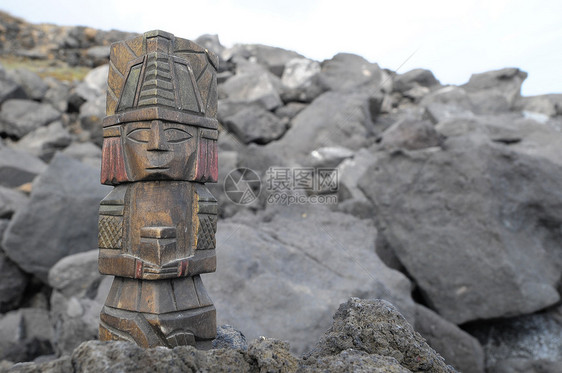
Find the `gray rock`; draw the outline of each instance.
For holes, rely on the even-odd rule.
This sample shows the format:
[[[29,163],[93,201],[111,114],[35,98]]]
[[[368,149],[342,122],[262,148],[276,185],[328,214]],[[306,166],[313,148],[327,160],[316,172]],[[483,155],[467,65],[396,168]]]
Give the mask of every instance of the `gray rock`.
[[[354,152],[346,148],[342,147],[332,146],[334,147],[325,147],[319,148],[311,152],[310,157],[310,161],[308,164],[314,167],[321,167],[332,168],[337,167],[343,160],[354,157]]]
[[[286,50],[281,48],[274,47],[257,44],[238,44],[223,53],[225,59],[240,57],[257,62],[259,64],[266,66],[269,71],[279,77],[283,74],[286,63],[292,59],[297,58],[303,58],[303,56],[293,51]]]
[[[366,353],[392,357],[405,368],[413,372],[427,371],[436,372],[456,372],[453,368],[447,365],[441,356],[435,352],[413,328],[393,305],[386,301],[378,299],[372,300],[363,300],[356,298],[351,298],[345,303],[341,304],[334,317],[334,321],[331,327],[319,341],[313,350],[307,355],[307,359],[336,355],[346,350],[351,349],[362,351]]]
[[[473,334],[481,341],[486,355],[486,370],[493,372],[560,372],[552,368],[560,369],[562,360],[562,344],[560,337],[562,330],[562,308],[558,306],[550,310],[536,314],[489,322],[472,325],[469,330]]]
[[[404,97],[409,99],[413,101],[414,102],[418,102],[424,97],[432,91],[429,88],[421,86],[416,86],[404,92],[403,95]]]
[[[28,278],[19,268],[16,264],[6,257],[1,247],[0,248],[0,312],[6,312],[18,307],[22,299],[26,287],[28,283]],[[0,222],[0,241],[3,236],[9,222],[8,220],[2,219]]]
[[[83,143],[79,143],[75,142],[70,145],[64,149],[63,153],[88,165],[96,169],[101,169],[101,157],[102,153],[101,149],[97,146],[91,143],[87,142]]]
[[[237,101],[233,101],[229,99],[218,99],[218,105],[217,118],[220,123],[224,123],[227,118],[232,116],[241,111],[250,107],[263,108],[258,104],[248,104],[241,102]]]
[[[12,99],[23,99],[27,98],[26,94],[22,87],[18,83],[14,82],[11,78],[7,76],[6,72],[0,64],[0,104],[7,100]]]
[[[30,70],[24,69],[18,68],[20,69],[11,70],[7,72],[7,76],[10,78],[22,87],[27,97],[33,100],[42,100],[44,97],[48,89],[48,85],[36,74]]]
[[[472,75],[468,83],[462,86],[469,94],[477,92],[486,92],[503,97],[510,108],[520,96],[520,91],[522,83],[527,77],[527,73],[515,68],[503,68],[505,69],[496,70]]]
[[[360,91],[352,93],[332,92],[326,92],[315,100],[295,117],[293,118],[291,127],[280,141],[274,142],[267,146],[271,151],[280,154],[284,160],[285,164],[291,164],[290,160],[296,160],[302,163],[312,151],[322,147],[335,146],[342,146],[352,150],[357,150],[374,142],[371,106],[372,101],[376,101],[383,98],[366,91]]]
[[[0,149],[0,185],[11,188],[20,186],[21,185],[32,181],[36,176],[44,171],[46,167],[45,163],[38,158],[26,152],[19,150],[5,147]]]
[[[87,101],[81,106],[78,118],[80,123],[81,128],[89,133],[90,140],[100,147],[102,146],[103,140],[103,135],[101,122],[105,116],[106,112],[106,99],[105,95],[98,95],[95,99]]]
[[[110,53],[110,46],[108,45],[106,46],[95,46],[91,47],[86,50],[86,56],[91,59],[94,60],[94,65],[97,65],[104,62],[101,61],[106,61],[109,59]]]
[[[383,297],[392,301],[411,319],[413,315],[413,303],[410,297],[410,283],[403,274],[386,268],[374,253],[375,231],[371,221],[356,219],[349,215],[329,211],[321,206],[314,206],[308,209],[297,206],[272,208],[256,215],[240,212],[232,218],[219,222],[216,246],[221,248],[221,256],[216,273],[204,277],[204,282],[216,305],[219,323],[234,325],[251,339],[261,335],[266,335],[290,341],[292,348],[299,353],[307,350],[329,325],[333,309],[351,294],[367,297]]]
[[[85,76],[83,81],[91,88],[98,92],[100,94],[105,94],[107,87],[107,82],[109,71],[109,64],[104,65],[100,66],[93,69]]]
[[[60,290],[54,290],[50,298],[51,310],[50,316],[54,329],[54,335],[52,341],[53,346],[57,354],[70,354],[79,345],[84,341],[97,339],[99,331],[99,316],[110,289],[112,281],[112,277],[108,276],[101,277],[97,272],[97,264],[95,269],[87,274],[92,278],[98,276],[96,279],[89,283],[83,280],[79,280],[81,284],[87,285],[86,289],[75,295],[64,295]]]
[[[32,131],[40,127],[59,119],[61,116],[60,112],[55,109],[50,105],[36,102],[31,100],[17,99],[11,99],[6,101],[2,104],[2,108],[0,112],[0,132],[4,133],[10,136],[20,138]]]
[[[337,167],[339,180],[338,203],[335,207],[336,210],[354,215],[359,218],[372,218],[374,213],[372,204],[358,187],[358,182],[360,178],[375,161],[375,157],[367,149],[361,149],[351,158],[346,159]],[[377,252],[379,247],[377,246]]]
[[[513,113],[511,114],[489,116],[476,116],[464,118],[449,118],[438,123],[435,128],[439,133],[447,137],[465,136],[472,134],[480,134],[485,136],[495,142],[507,144],[516,144],[526,140],[525,142],[529,141],[534,133],[552,133],[552,130],[545,126],[539,125],[534,121],[525,118],[518,114]]]
[[[295,102],[289,102],[289,103],[283,106],[276,109],[275,112],[276,115],[281,118],[286,118],[290,119],[294,118],[294,117],[308,106],[309,105],[305,103]]]
[[[268,72],[260,72],[256,73],[241,73],[236,75],[229,79],[223,84],[219,86],[219,93],[222,93],[232,101],[247,104],[256,103],[262,106],[268,110],[272,110],[282,105],[282,102],[279,93],[280,82],[278,78]]]
[[[421,121],[406,119],[400,120],[387,129],[382,135],[381,145],[386,148],[401,148],[409,150],[417,150],[436,146],[440,146],[443,141],[443,137],[435,129],[432,123],[428,121]]]
[[[100,282],[102,278],[97,270],[98,250],[94,249],[89,251],[67,256],[58,261],[49,271],[48,280],[49,285],[60,292],[65,296],[81,296],[88,290],[93,283]]]
[[[96,100],[102,93],[95,87],[90,86],[89,84],[83,81],[77,84],[75,88],[71,90],[69,100],[71,107],[75,108],[79,108],[84,102]]]
[[[468,373],[485,373],[484,358],[484,351],[478,340],[455,325],[445,320],[429,309],[420,305],[416,305],[416,315],[414,329],[424,337],[429,345],[442,356],[444,357],[448,364],[452,365],[461,372]]]
[[[224,123],[230,131],[231,131],[243,142],[247,144],[251,142],[263,145],[279,138],[284,134],[287,129],[287,121],[280,118],[268,111],[259,107],[248,107],[239,111],[233,115],[225,118]]]
[[[447,103],[434,102],[436,103],[431,103],[426,106],[425,116],[434,124],[436,124],[449,119],[455,120],[461,118],[475,118],[473,111],[461,106],[446,104]]]
[[[260,372],[256,362],[241,351],[228,349],[201,351],[189,346],[177,347],[173,349],[162,348],[144,349],[129,342],[108,342],[90,341],[82,344],[74,351],[71,357],[73,369],[78,372],[109,372],[117,370],[124,373],[146,373],[151,372],[166,373],[178,373],[194,371],[221,372]],[[272,361],[282,360],[283,355],[277,354],[272,357]],[[263,372],[268,371],[265,365]]]
[[[424,87],[431,88],[436,86],[440,84],[431,71],[423,69],[414,69],[402,74],[397,75],[394,79],[394,83],[393,86],[395,90],[403,94],[412,89],[419,87]]]
[[[328,356],[324,356],[312,361],[308,360],[304,361],[306,365],[302,367],[302,372],[325,372],[344,373],[348,372],[361,373],[412,373],[409,369],[404,368],[395,358],[373,354],[368,354],[364,352],[353,349],[349,349],[339,353],[338,355]]]
[[[69,85],[64,82],[62,82],[50,77],[46,77],[45,81],[49,87],[45,94],[44,101],[52,105],[56,109],[63,113],[67,111],[69,105],[68,104],[70,97],[70,89]]]
[[[244,207],[235,204],[228,198],[224,190],[224,184],[226,176],[230,173],[235,171],[238,167],[238,153],[235,151],[221,151],[219,157],[219,166],[218,183],[207,184],[208,188],[218,201],[219,209],[219,214],[221,218],[226,218],[232,216]]]
[[[490,373],[561,373],[562,360],[555,361],[542,359],[509,358],[500,362],[486,371]]]
[[[216,54],[220,57],[225,48],[220,42],[219,38],[217,34],[204,34],[195,39],[195,42],[200,45]]]
[[[325,90],[320,86],[318,76],[321,70],[320,64],[316,61],[304,58],[299,58],[288,61],[285,67],[281,80],[283,87],[282,97],[285,102],[291,101],[310,102],[320,95]]]
[[[73,372],[74,369],[71,361],[70,356],[63,356],[59,358],[51,361],[39,363],[32,362],[24,363],[20,363],[12,366],[11,369],[5,371],[11,373],[64,373]],[[0,372],[5,372],[1,368]]]
[[[68,146],[71,142],[73,138],[67,129],[63,127],[62,123],[60,121],[56,121],[44,127],[41,127],[29,133],[20,139],[15,145],[16,148],[24,150],[29,153],[34,155],[47,162],[53,157],[56,151],[61,150]]]
[[[90,250],[97,247],[97,218],[99,201],[109,192],[109,187],[99,185],[99,171],[60,153],[57,153],[46,170],[34,184],[29,205],[19,210],[12,219],[2,243],[7,255],[24,270],[46,281],[49,269],[62,257],[72,254]]]
[[[526,111],[528,112],[544,114],[548,117],[553,117],[562,114],[562,94],[552,94],[548,95],[542,95],[527,97],[522,97],[516,100],[514,106],[514,110]]]
[[[19,209],[26,205],[28,201],[28,197],[19,191],[4,187],[0,185],[0,219],[7,219],[11,218],[14,213]]]
[[[537,149],[530,144],[521,144],[521,148],[494,143],[479,134],[446,139],[442,149],[430,148],[412,152],[404,151],[377,154],[377,162],[368,170],[358,184],[374,204],[377,227],[420,288],[431,307],[448,320],[458,324],[465,321],[529,313],[556,303],[560,298],[556,290],[561,264],[555,230],[562,217],[560,209],[552,207],[562,205],[562,194],[557,187],[562,181],[562,166],[558,149],[544,147]],[[549,135],[551,140],[561,136],[552,131]]]
[[[248,345],[245,337],[243,333],[237,330],[233,327],[229,325],[222,325],[217,328],[217,337],[213,340],[212,345],[215,349],[221,348],[236,349],[247,351]]]
[[[464,88],[455,86],[445,86],[432,92],[421,100],[420,105],[425,107],[431,103],[439,103],[451,105],[455,105],[472,111],[473,107],[467,92]]]
[[[474,112],[478,114],[498,114],[508,112],[510,111],[512,104],[506,97],[504,93],[499,91],[493,90],[487,90],[485,91],[477,91],[468,93],[469,97],[474,108]]]
[[[5,359],[14,362],[30,361],[38,356],[52,353],[52,347],[50,341],[52,334],[52,330],[49,318],[48,311],[43,309],[31,308],[22,308],[6,313],[0,319],[0,360]]]
[[[109,291],[112,281],[112,276],[101,276],[98,271],[98,249],[72,255],[65,257],[55,264],[49,272],[48,280],[53,289],[50,302],[51,306],[51,318],[54,328],[53,346],[58,354],[69,354],[82,342],[93,339],[97,339],[99,324],[99,315]]]
[[[350,91],[367,87],[374,92],[382,89],[383,81],[383,73],[377,63],[370,63],[362,57],[352,54],[344,53],[340,53],[335,55],[332,59],[322,62],[321,69],[319,76],[320,85],[326,90],[343,91]]]

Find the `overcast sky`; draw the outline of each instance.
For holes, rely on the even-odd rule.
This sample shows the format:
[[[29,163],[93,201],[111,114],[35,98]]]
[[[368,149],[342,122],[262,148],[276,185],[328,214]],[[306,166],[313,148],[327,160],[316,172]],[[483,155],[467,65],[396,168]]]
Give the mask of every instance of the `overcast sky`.
[[[381,66],[402,73],[417,67],[430,69],[443,84],[464,84],[472,73],[508,67],[518,67],[530,74],[523,86],[523,95],[562,93],[562,1],[526,0],[449,1],[443,0],[362,1],[354,0],[284,0],[280,1],[258,0],[231,1],[227,0],[174,1],[134,0],[42,0],[0,0],[0,8],[34,23],[45,22],[63,25],[83,25],[97,28],[139,32],[161,29],[192,40],[203,33],[218,34],[223,45],[230,46],[236,43],[259,43],[294,50],[310,58],[321,61],[339,52],[355,53]]]

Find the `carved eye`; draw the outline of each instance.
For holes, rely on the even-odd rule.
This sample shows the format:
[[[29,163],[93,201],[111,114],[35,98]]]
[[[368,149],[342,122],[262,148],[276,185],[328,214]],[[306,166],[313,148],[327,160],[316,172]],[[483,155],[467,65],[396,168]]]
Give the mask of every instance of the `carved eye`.
[[[135,142],[142,143],[146,143],[149,141],[150,135],[150,129],[148,128],[137,128],[128,133],[127,136],[130,139]]]
[[[169,128],[164,130],[165,137],[167,142],[170,143],[180,143],[184,142],[188,140],[192,137],[192,135],[185,131],[180,129],[174,128]]]

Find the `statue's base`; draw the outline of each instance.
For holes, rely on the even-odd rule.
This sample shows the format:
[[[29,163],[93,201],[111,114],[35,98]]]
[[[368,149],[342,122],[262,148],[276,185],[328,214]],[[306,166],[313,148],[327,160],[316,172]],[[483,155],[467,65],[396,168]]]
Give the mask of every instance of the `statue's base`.
[[[145,348],[160,346],[171,347],[186,345],[191,345],[203,349],[209,349],[216,334],[216,311],[198,276],[168,280],[146,281],[116,277],[105,305],[100,315],[100,321],[99,336],[101,341],[114,340],[127,340]]]

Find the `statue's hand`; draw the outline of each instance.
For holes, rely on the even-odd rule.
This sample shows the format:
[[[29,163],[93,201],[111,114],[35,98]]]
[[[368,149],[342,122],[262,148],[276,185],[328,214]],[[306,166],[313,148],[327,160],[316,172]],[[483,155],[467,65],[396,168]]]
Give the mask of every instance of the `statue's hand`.
[[[152,280],[157,279],[166,279],[179,277],[184,276],[187,272],[187,260],[178,260],[167,263],[162,266],[147,262],[143,262],[142,279]]]
[[[143,265],[142,275],[142,279],[150,280],[161,279],[165,279],[178,277],[178,265],[175,263],[168,263],[163,266],[161,266],[148,262],[144,262]]]

